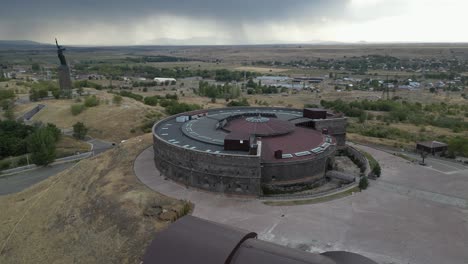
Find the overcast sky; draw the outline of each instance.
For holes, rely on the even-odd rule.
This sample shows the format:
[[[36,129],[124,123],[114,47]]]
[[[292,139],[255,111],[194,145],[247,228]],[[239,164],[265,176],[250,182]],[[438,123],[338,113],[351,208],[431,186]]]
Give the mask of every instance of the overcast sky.
[[[468,23],[468,0],[276,0],[10,0],[1,1],[0,8],[0,40],[32,40],[51,44],[56,36],[65,45],[131,45],[154,44],[259,44],[282,43],[313,43],[319,41],[357,42],[361,41],[372,42],[468,42],[466,27]]]

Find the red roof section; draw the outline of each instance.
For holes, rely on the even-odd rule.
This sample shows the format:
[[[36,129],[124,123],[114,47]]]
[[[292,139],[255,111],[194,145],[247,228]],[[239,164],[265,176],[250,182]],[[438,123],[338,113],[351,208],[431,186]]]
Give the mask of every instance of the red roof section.
[[[294,156],[294,153],[305,151],[309,151],[319,146],[325,142],[325,136],[319,132],[315,130],[301,127],[295,127],[294,132],[286,135],[274,137],[265,137],[261,139],[262,145],[262,159],[266,161],[285,162],[293,160],[306,160],[311,158],[317,154],[315,154],[299,157]],[[278,150],[282,150],[284,154],[291,154],[295,157],[287,159],[276,159],[274,156],[274,152]]]
[[[276,118],[271,118],[266,122],[250,122],[243,118],[238,119],[232,120],[223,128],[226,130],[235,133],[239,133],[260,136],[267,136],[282,135],[293,132],[296,126],[290,122],[281,120]]]

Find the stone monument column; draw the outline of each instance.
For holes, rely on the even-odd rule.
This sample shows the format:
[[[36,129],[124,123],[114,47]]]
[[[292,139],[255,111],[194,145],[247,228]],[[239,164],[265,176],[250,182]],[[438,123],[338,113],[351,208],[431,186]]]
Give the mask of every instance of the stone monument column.
[[[59,87],[60,87],[61,96],[66,98],[71,99],[72,95],[72,83],[70,75],[70,70],[63,53],[66,49],[61,47],[58,43],[57,38],[56,40],[57,52],[59,60],[60,60],[60,65],[58,68]]]

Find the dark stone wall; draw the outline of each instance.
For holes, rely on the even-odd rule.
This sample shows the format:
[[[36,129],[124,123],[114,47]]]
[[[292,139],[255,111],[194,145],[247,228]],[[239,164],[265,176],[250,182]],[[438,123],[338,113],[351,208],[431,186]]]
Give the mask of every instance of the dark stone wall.
[[[217,154],[185,149],[180,146],[169,143],[153,134],[155,162],[156,166],[164,176],[182,184],[213,192],[247,195],[262,195],[261,184],[274,184],[283,181],[303,182],[308,184],[323,181],[328,162],[332,161],[337,146],[331,146],[323,153],[309,160],[273,163],[261,163],[261,156],[256,156]],[[336,119],[314,120],[315,129],[319,131],[323,128],[327,128],[332,136],[336,138],[338,147],[345,145],[347,118],[334,118]],[[262,110],[277,109],[292,109],[284,108],[274,108],[266,107]],[[174,118],[181,115],[185,115],[189,113],[183,113],[168,118]],[[236,107],[235,109],[243,109],[249,107]],[[152,131],[159,125],[157,123]]]
[[[313,183],[324,178],[328,163],[333,161],[333,157],[335,152],[335,146],[331,146],[324,152],[308,160],[286,162],[268,163],[262,163],[262,184],[274,184],[275,182],[300,181],[302,180],[307,183]]]
[[[366,157],[361,152],[354,148],[348,145],[347,145],[345,149],[342,151],[345,151],[346,155],[351,158],[356,165],[360,167],[361,173],[364,173],[369,170],[368,166],[368,162]]]
[[[314,128],[319,131],[320,131],[324,128],[328,129],[330,135],[331,135],[335,137],[337,141],[337,145],[341,147],[345,146],[346,140],[346,136],[347,118],[331,118],[333,119],[314,120]]]
[[[257,196],[262,194],[260,182],[261,177],[260,156],[248,156],[217,154],[185,149],[179,146],[168,143],[153,135],[154,145],[155,162],[156,166],[164,176],[182,184],[206,190],[215,192]]]

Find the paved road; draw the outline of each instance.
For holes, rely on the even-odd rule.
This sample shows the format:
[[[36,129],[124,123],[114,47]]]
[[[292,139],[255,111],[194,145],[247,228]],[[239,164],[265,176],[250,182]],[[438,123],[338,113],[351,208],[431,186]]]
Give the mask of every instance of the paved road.
[[[37,169],[16,174],[10,176],[0,177],[0,195],[12,194],[23,190],[29,187],[46,179],[51,176],[61,172],[74,165],[71,163],[67,163],[65,164],[61,164],[49,167],[42,167]]]
[[[426,167],[447,175],[455,174],[460,172],[464,173],[468,173],[468,165],[448,159],[438,158],[431,156],[427,156],[429,157],[425,158]],[[404,151],[400,151],[392,149],[386,148],[383,146],[373,147],[375,146],[369,146],[358,144],[354,144],[350,143],[350,145],[356,146],[360,146],[369,147],[384,151],[391,154],[398,153],[405,155],[418,161],[418,162],[422,160],[420,155],[416,153]]]
[[[195,203],[194,215],[203,218],[257,232],[260,239],[304,250],[316,252],[335,250],[345,250],[360,253],[384,264],[415,264],[468,263],[468,211],[465,207],[468,196],[468,173],[462,170],[452,174],[446,174],[429,168],[414,164],[388,153],[365,147],[359,147],[370,153],[381,162],[383,176],[377,181],[371,181],[369,190],[341,199],[319,204],[273,207],[264,205],[260,200],[234,198],[185,188],[168,180],[164,180],[154,166],[152,148],[147,149],[136,159],[134,169],[138,178],[152,189],[172,197],[189,200]]]
[[[94,153],[94,155],[97,155],[113,147],[112,143],[103,140],[95,139],[90,139],[92,140],[88,140],[87,142],[92,144],[93,145],[93,149],[92,150]]]
[[[0,195],[12,194],[23,190],[52,176],[65,170],[73,165],[73,163],[63,163],[55,165],[46,167],[42,167],[20,173],[15,174],[8,176],[0,177]],[[93,144],[94,155],[97,155],[113,147],[111,143],[97,139],[93,139],[88,142]],[[76,155],[68,158],[63,159],[62,161],[71,161],[76,160]]]

